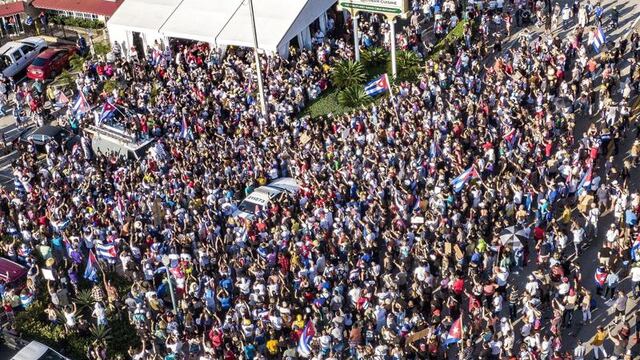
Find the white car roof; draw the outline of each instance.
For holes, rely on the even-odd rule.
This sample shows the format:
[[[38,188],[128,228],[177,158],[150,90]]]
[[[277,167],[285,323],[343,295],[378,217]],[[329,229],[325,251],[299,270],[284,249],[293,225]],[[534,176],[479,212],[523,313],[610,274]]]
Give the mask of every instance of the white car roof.
[[[69,360],[69,359],[59,354],[45,345],[36,341],[33,341],[19,351],[11,360],[38,360],[42,356],[49,350],[53,351],[58,357],[52,358],[50,359],[64,359]]]
[[[284,178],[280,178],[272,182],[265,187],[273,187],[281,189],[290,193],[295,193],[299,191],[301,187],[297,182],[295,179],[286,177]]]

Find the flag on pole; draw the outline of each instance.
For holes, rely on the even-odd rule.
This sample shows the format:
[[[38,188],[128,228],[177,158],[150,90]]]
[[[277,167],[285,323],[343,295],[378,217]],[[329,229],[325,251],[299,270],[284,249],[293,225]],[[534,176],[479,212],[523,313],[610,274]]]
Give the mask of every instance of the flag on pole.
[[[103,258],[109,260],[113,260],[117,258],[118,254],[114,244],[106,244],[100,245],[98,244],[95,246],[97,255],[99,258]]]
[[[464,187],[469,180],[473,178],[479,177],[479,175],[475,168],[475,166],[472,166],[466,170],[461,174],[459,176],[452,180],[451,184],[453,187],[455,192],[460,192]]]
[[[365,85],[364,90],[366,94],[372,97],[376,96],[386,91],[390,91],[390,87],[388,78],[388,74],[384,74]]]
[[[189,128],[185,117],[183,115],[181,123],[181,130],[179,135],[181,139],[182,138],[185,139],[189,137]]]
[[[312,322],[308,321],[300,336],[298,345],[297,350],[300,355],[304,357],[311,357],[311,349],[310,344],[315,333],[315,328]]]
[[[63,91],[58,91],[57,95],[55,101],[56,99],[55,107],[61,108],[65,106],[69,103],[69,99],[66,96]]]
[[[601,26],[598,26],[598,28],[594,35],[593,39],[591,44],[596,52],[600,53],[600,48],[605,44],[606,40],[606,35]]]
[[[580,182],[577,187],[577,195],[580,195],[583,190],[591,185],[592,177],[593,177],[592,168],[592,164],[590,164],[587,170],[581,179]]]
[[[115,114],[116,108],[115,106],[108,101],[104,103],[99,119],[99,123],[101,123],[106,120],[110,118]]]
[[[448,345],[460,342],[462,339],[463,332],[462,319],[462,314],[451,326],[446,338],[443,344],[444,346],[448,346]]]
[[[72,113],[75,117],[80,116],[90,111],[90,107],[83,93],[81,91],[80,93],[74,104],[72,109]]]
[[[97,273],[97,269],[98,265],[97,260],[93,252],[94,251],[89,251],[89,253],[85,270],[84,274],[84,278],[93,282],[97,282],[98,278]]]
[[[640,238],[636,238],[631,248],[631,258],[634,262],[640,260]]]

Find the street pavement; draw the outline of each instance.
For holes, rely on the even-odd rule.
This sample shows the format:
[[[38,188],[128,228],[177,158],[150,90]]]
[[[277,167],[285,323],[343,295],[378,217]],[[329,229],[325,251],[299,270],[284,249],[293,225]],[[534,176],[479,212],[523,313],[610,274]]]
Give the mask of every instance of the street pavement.
[[[573,352],[578,340],[588,344],[594,336],[597,326],[601,325],[605,327],[611,323],[614,317],[612,307],[606,304],[604,299],[596,295],[595,289],[594,274],[598,264],[598,252],[602,245],[606,232],[613,220],[613,215],[609,213],[601,217],[598,226],[597,238],[580,255],[577,262],[581,269],[583,286],[590,291],[597,302],[597,308],[592,314],[592,324],[579,325],[582,319],[582,315],[579,310],[575,312],[571,328],[562,328],[562,351]],[[620,16],[618,29],[607,33],[608,40],[617,41],[630,34],[632,26],[639,27],[636,21],[640,16],[640,0],[632,0],[623,2],[607,0],[602,2],[605,12],[603,19],[608,21],[609,12],[613,7],[617,6]],[[635,337],[634,326],[639,319],[635,316],[640,304],[637,300],[630,298],[627,305],[627,322],[631,327],[633,336],[628,344],[636,359],[640,351],[640,345]],[[629,150],[635,138],[635,126],[630,126],[625,138],[620,144],[620,151],[615,157],[615,164],[621,168],[624,158],[628,156]],[[584,133],[593,121],[597,121],[600,117],[599,113],[591,117],[580,114],[576,116],[576,126],[574,133],[575,139],[581,139]],[[523,290],[528,275],[537,269],[536,264],[530,264],[524,271],[510,276],[510,283]],[[636,167],[631,173],[629,184],[631,193],[640,190],[640,168]],[[513,28],[511,37],[505,41],[505,51],[515,44],[521,33],[522,28]],[[629,277],[622,279],[618,288],[626,293],[631,293],[631,286]],[[543,29],[532,26],[526,27],[533,35],[542,33]],[[573,27],[569,29],[553,31],[561,37],[566,36]],[[610,340],[604,344],[608,354],[612,354],[613,344]],[[586,345],[587,349],[587,360],[595,357],[590,345]],[[616,334],[621,324],[611,328],[611,335]],[[638,108],[636,108],[631,119],[633,123],[638,116]],[[519,318],[514,325],[518,337],[517,330],[522,323]],[[574,213],[574,218],[583,220],[577,209]],[[626,65],[621,74],[624,77],[628,75],[628,68]],[[566,1],[559,1],[562,7],[566,2],[570,7],[572,2]],[[549,319],[542,323],[549,324]]]

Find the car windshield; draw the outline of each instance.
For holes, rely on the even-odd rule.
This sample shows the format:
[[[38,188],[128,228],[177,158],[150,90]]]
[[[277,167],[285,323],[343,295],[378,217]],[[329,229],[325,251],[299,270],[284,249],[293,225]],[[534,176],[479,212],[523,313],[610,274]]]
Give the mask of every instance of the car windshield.
[[[54,351],[50,349],[48,349],[43,355],[38,358],[38,360],[66,360],[64,357],[58,354]]]
[[[256,209],[259,205],[255,203],[247,201],[243,201],[238,207],[241,211],[252,214],[254,214]]]
[[[47,60],[48,59],[45,59],[38,57],[32,63],[33,66],[44,66],[46,64]]]

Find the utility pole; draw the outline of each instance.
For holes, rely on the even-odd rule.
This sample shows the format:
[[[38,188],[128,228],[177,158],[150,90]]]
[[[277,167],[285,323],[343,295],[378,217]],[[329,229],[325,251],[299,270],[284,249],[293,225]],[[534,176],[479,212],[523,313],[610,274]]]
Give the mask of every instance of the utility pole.
[[[260,59],[258,51],[258,41],[257,34],[253,4],[253,0],[249,0],[250,17],[251,19],[253,33],[255,58],[257,77],[258,80],[259,96],[262,113],[265,116],[267,116],[267,111],[264,94],[262,74],[261,73]]]

